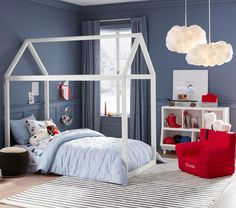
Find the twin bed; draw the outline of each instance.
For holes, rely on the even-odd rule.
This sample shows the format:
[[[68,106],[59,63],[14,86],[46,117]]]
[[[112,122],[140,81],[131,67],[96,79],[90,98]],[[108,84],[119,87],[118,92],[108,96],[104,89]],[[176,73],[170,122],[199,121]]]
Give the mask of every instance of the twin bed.
[[[5,146],[10,146],[11,137],[10,130],[10,82],[17,81],[44,81],[44,87],[45,119],[49,119],[50,100],[49,87],[50,81],[94,81],[109,80],[120,81],[122,84],[122,139],[106,137],[100,133],[87,129],[80,129],[62,132],[50,139],[42,140],[37,146],[31,145],[24,145],[28,150],[30,154],[32,171],[51,172],[62,175],[77,176],[95,180],[127,185],[129,178],[151,167],[156,164],[156,74],[146,45],[143,37],[141,33],[136,34],[108,35],[82,36],[33,39],[25,40],[9,67],[4,76],[4,113],[5,135]],[[106,39],[112,39],[116,38],[132,38],[134,41],[126,64],[121,74],[107,75],[100,74],[90,75],[49,75],[47,70],[34,47],[33,44],[75,41],[82,41]],[[128,139],[127,93],[127,80],[150,80],[151,102],[151,146],[140,141]],[[42,75],[22,75],[12,76],[13,71],[26,50],[28,48]],[[139,46],[144,57],[149,73],[145,74],[130,74],[129,71]]]
[[[121,152],[122,148],[122,139],[118,138],[106,137],[101,133],[88,129],[77,129],[73,130],[65,131],[49,139],[42,140],[37,146],[31,145],[29,144],[20,146],[28,150],[30,158],[29,169],[33,172],[41,171],[43,173],[53,173],[61,175],[74,176],[81,178],[114,183],[124,185],[128,185],[128,176],[125,164],[122,160],[122,156]],[[153,156],[152,148],[148,145],[140,141],[130,139],[128,142],[129,159],[128,163],[129,167],[128,173],[150,162]]]

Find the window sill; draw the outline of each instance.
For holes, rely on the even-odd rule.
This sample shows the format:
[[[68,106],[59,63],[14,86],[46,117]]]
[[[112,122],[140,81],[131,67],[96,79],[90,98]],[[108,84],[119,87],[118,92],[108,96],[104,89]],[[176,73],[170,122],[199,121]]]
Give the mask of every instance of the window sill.
[[[117,115],[109,116],[101,115],[102,118],[121,118],[123,116],[121,115]],[[126,116],[129,118],[130,116],[131,115]]]

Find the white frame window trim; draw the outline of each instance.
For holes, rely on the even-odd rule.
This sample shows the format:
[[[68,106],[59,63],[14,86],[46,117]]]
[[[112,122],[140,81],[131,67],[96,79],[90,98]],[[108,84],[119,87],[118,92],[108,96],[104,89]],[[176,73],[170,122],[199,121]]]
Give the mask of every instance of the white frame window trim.
[[[141,33],[136,33],[134,34],[106,35],[81,36],[48,38],[32,39],[26,39],[13,60],[4,76],[4,113],[5,135],[5,146],[10,146],[10,81],[44,81],[44,90],[45,112],[45,119],[49,119],[49,109],[50,105],[49,100],[49,81],[61,81],[65,80],[72,81],[90,81],[113,80],[120,80],[122,83],[122,158],[126,166],[126,168],[129,178],[151,167],[156,164],[156,75],[148,50],[143,37]],[[106,39],[108,38],[133,38],[135,39],[133,44],[125,66],[123,70],[120,74],[108,75],[97,74],[93,75],[49,75],[47,70],[44,65],[34,47],[32,43],[43,43],[77,41]],[[128,132],[127,101],[126,83],[127,79],[151,80],[151,144],[153,152],[153,159],[147,164],[131,172],[128,172]],[[12,76],[12,73],[27,48],[29,49],[42,74],[33,76],[29,75]],[[150,74],[129,74],[130,69],[139,45],[143,54]]]
[[[121,116],[121,84],[119,80],[117,80],[116,83],[116,111],[112,112],[116,114],[114,115]],[[119,57],[120,51],[120,38],[116,38],[116,71],[115,73],[119,75],[120,73],[121,68],[120,67],[120,55]],[[132,34],[131,27],[121,27],[119,28],[107,28],[103,29],[102,27],[100,30],[100,34],[102,30],[103,31],[110,31],[115,32],[116,35],[122,34],[120,32],[124,31],[125,30],[130,31],[130,33],[125,33],[128,34]],[[132,41],[130,41],[130,48],[131,50]],[[102,113],[101,111],[101,115],[103,115]],[[101,104],[103,104],[102,102]]]

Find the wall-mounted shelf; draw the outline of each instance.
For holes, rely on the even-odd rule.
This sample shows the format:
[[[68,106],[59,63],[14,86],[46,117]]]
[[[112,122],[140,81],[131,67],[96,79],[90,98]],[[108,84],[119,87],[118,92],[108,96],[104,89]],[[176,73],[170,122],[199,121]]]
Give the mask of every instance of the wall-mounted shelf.
[[[162,119],[161,136],[160,145],[165,155],[167,150],[171,151],[175,151],[175,145],[171,144],[164,144],[164,139],[169,136],[172,137],[175,135],[187,136],[191,137],[191,142],[197,141],[200,134],[200,129],[205,127],[204,114],[208,112],[213,112],[217,115],[217,119],[223,120],[225,122],[229,123],[230,121],[230,108],[228,107],[197,107],[167,106],[162,106]],[[185,112],[188,112],[188,114],[197,119],[199,128],[192,128],[192,126],[188,128],[186,127],[185,118]],[[181,125],[181,127],[179,128],[172,128],[167,126],[167,122],[165,122],[167,118],[171,113],[175,114],[177,123]]]

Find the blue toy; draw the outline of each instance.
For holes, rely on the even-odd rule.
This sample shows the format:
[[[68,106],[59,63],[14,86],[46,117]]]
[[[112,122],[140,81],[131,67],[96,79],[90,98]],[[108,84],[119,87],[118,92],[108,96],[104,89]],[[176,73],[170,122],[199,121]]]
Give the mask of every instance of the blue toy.
[[[180,144],[181,143],[191,142],[191,137],[187,136],[182,136],[180,140]]]
[[[182,136],[180,135],[176,135],[172,137],[175,139],[176,143],[180,143]]]

